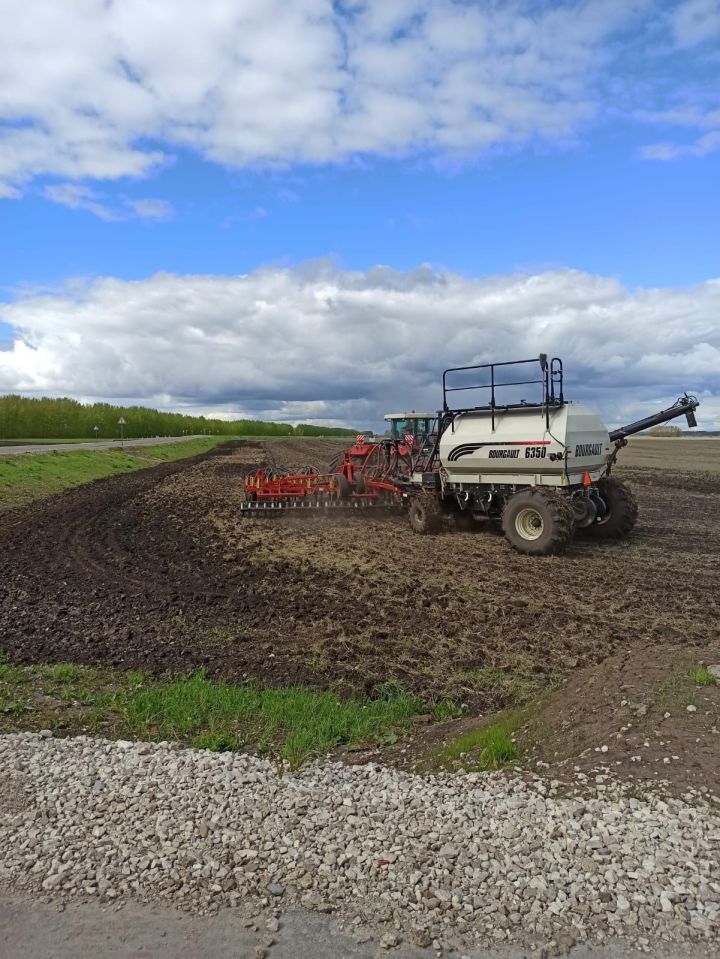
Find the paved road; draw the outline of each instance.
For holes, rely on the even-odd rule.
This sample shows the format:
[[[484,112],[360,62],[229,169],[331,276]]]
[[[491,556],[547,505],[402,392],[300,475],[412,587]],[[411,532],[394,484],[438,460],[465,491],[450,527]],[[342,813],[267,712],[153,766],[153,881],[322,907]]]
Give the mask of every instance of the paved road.
[[[280,918],[280,929],[269,936],[263,914],[254,919],[255,928],[229,908],[212,917],[190,916],[168,906],[127,903],[120,907],[90,902],[69,904],[59,912],[57,904],[0,892],[0,955],[5,959],[79,959],[90,956],[94,959],[194,959],[205,956],[214,959],[254,959],[257,955],[273,959],[376,959],[379,955],[394,959],[431,959],[436,951],[403,944],[387,952],[378,948],[382,930],[370,931],[373,939],[359,944],[359,935],[330,917],[299,910],[286,911]],[[567,959],[633,959],[639,954],[632,945],[617,940],[604,947],[576,946],[565,953]],[[505,946],[490,950],[473,948],[466,951],[450,947],[443,950],[443,959],[525,959],[533,954],[531,948]],[[652,946],[653,959],[705,959],[718,953],[707,945],[662,945]]]
[[[29,453],[59,451],[64,452],[75,450],[93,450],[98,449],[121,448],[120,440],[105,440],[77,443],[51,444],[37,444],[18,446],[0,446],[0,455],[16,455]],[[197,435],[190,436],[164,437],[125,440],[124,446],[150,446],[187,441],[204,437]]]

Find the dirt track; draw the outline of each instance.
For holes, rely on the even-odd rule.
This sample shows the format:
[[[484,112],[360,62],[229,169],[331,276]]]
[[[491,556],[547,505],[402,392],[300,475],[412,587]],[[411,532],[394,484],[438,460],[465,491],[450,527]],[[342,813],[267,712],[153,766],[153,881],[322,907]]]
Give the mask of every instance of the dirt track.
[[[564,556],[538,559],[518,555],[496,532],[450,533],[430,538],[415,537],[403,517],[280,520],[266,523],[237,518],[244,472],[274,456],[278,462],[325,464],[339,445],[333,440],[249,442],[188,460],[102,481],[0,517],[0,645],[15,662],[61,661],[174,671],[198,668],[236,679],[251,676],[270,683],[297,682],[367,692],[395,679],[430,700],[450,696],[479,711],[503,704],[509,692],[488,667],[507,671],[531,685],[595,662],[628,645],[678,644],[701,646],[716,638],[720,599],[720,479],[688,475],[669,486],[655,485],[655,471],[632,471],[641,510],[639,526],[629,541],[604,546],[578,540]]]

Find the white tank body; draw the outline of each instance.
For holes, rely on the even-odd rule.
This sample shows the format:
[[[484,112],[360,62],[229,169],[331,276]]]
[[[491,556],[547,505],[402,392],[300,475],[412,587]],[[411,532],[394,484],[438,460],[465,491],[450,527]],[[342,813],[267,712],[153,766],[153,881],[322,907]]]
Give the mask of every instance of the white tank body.
[[[605,473],[611,446],[607,429],[597,413],[579,404],[566,404],[549,410],[548,419],[544,409],[536,407],[495,413],[494,430],[490,412],[473,411],[457,414],[453,427],[448,427],[441,437],[439,454],[445,482],[457,484],[509,484],[567,486],[582,484],[586,471],[594,482]]]

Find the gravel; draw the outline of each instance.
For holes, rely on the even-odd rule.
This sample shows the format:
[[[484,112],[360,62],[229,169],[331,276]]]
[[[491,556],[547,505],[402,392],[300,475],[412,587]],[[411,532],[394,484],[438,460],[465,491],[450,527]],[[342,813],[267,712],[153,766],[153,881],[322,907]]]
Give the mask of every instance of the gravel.
[[[381,924],[384,949],[402,940],[427,942],[449,936],[468,942],[493,943],[603,942],[614,936],[628,938],[648,951],[654,941],[712,941],[720,932],[720,811],[704,803],[650,794],[638,799],[601,775],[579,795],[561,793],[559,783],[483,774],[423,778],[375,765],[349,767],[325,761],[280,776],[276,764],[244,755],[181,749],[169,744],[110,742],[82,737],[61,740],[25,733],[0,738],[0,882],[9,889],[34,891],[58,898],[164,901],[209,914],[224,905],[265,909],[265,921],[280,920],[280,910],[297,904],[322,912],[337,912],[358,929]]]

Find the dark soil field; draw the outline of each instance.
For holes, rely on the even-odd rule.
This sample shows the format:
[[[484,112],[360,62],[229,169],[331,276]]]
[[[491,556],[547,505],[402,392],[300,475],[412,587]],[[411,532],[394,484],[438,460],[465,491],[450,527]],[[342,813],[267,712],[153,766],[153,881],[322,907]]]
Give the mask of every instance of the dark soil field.
[[[297,517],[266,521],[239,518],[243,474],[268,461],[324,465],[343,444],[342,440],[272,441],[234,443],[194,458],[100,481],[0,515],[0,648],[13,663],[69,662],[162,672],[198,669],[237,681],[251,678],[270,685],[297,683],[349,693],[376,693],[392,681],[432,703],[450,699],[474,716],[526,701],[586,668],[642,648],[650,666],[654,650],[678,650],[688,662],[704,662],[718,641],[720,616],[720,474],[675,463],[669,477],[656,468],[631,465],[625,469],[640,503],[639,525],[627,541],[603,544],[577,539],[562,557],[531,558],[515,553],[497,531],[449,532],[430,538],[413,534],[404,516]]]

